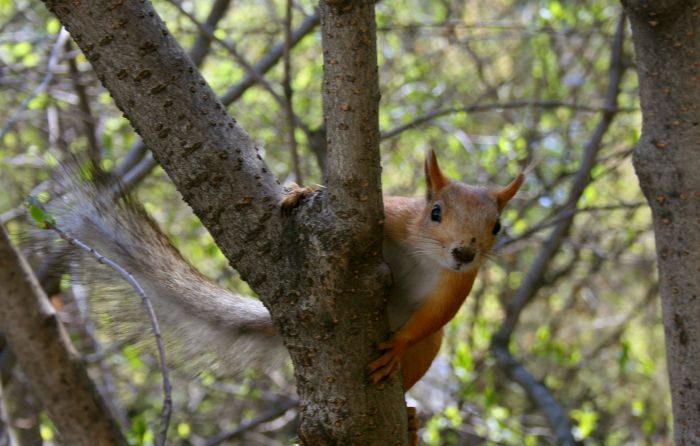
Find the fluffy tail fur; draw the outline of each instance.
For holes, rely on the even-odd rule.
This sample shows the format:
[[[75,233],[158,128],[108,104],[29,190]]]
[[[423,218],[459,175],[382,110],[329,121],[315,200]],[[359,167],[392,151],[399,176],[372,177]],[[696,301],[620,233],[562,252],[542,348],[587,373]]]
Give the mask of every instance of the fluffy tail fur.
[[[170,358],[188,367],[214,366],[223,373],[238,372],[249,366],[271,367],[285,357],[281,341],[275,334],[268,312],[260,301],[231,292],[204,276],[186,261],[140,205],[123,196],[115,201],[108,188],[97,187],[92,183],[82,182],[72,173],[67,173],[62,181],[67,189],[65,197],[49,207],[56,220],[57,226],[118,263],[132,274],[144,289],[152,302]],[[111,328],[130,337],[136,335],[145,343],[152,342],[146,314],[138,297],[116,274],[81,254],[81,269],[93,287],[94,307],[110,320]]]

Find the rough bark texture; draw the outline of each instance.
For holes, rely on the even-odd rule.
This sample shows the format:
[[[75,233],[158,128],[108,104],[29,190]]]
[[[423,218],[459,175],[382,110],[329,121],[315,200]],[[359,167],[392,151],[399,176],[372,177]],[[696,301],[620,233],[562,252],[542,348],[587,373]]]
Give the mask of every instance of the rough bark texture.
[[[634,153],[634,165],[643,191],[651,207],[656,243],[661,296],[673,409],[676,445],[700,445],[700,249],[700,120],[700,1],[622,1],[630,16],[637,59],[643,120],[643,132]]]
[[[371,345],[388,337],[384,298],[388,283],[388,273],[381,256],[382,223],[383,219],[379,158],[378,106],[379,100],[375,38],[374,1],[361,1],[338,7],[321,2],[321,17],[324,59],[324,105],[328,150],[327,190],[295,215],[300,241],[290,250],[304,256],[288,265],[308,265],[317,272],[308,276],[314,283],[300,303],[301,332],[298,337],[303,344],[305,360],[295,364],[297,380],[307,380],[323,368],[323,378],[315,385],[307,386],[309,403],[302,406],[302,413],[307,415],[300,428],[301,440],[310,444],[334,444],[343,439],[354,444],[399,444],[406,441],[406,415],[400,380],[395,376],[381,388],[369,384],[366,358],[375,353]],[[321,335],[323,342],[314,342],[314,337]],[[335,426],[332,430],[327,427],[328,422]]]
[[[0,226],[0,312],[0,327],[8,343],[15,353],[18,362],[31,382],[35,391],[61,435],[61,444],[81,446],[108,445],[127,445],[126,441],[84,368],[78,354],[74,349],[55,312],[25,261],[12,246],[4,228]]]
[[[329,129],[330,164],[327,193],[314,196],[289,216],[281,216],[278,205],[283,190],[262,159],[251,138],[232,119],[146,0],[104,2],[97,0],[68,1],[46,0],[46,6],[58,16],[86,55],[99,78],[231,262],[266,304],[294,362],[301,412],[300,438],[304,444],[401,444],[406,442],[406,414],[400,382],[394,377],[382,386],[372,386],[367,378],[367,364],[376,353],[372,345],[388,337],[388,326],[383,299],[389,279],[381,257],[382,210],[377,123],[378,95],[373,2],[365,1],[332,6],[322,5],[325,63],[332,72],[325,80],[326,123]]]

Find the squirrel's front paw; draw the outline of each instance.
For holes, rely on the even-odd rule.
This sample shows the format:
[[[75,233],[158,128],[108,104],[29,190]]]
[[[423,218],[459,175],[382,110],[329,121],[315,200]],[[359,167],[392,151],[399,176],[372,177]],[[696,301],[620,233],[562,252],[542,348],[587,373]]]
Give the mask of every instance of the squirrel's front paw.
[[[294,208],[300,204],[303,199],[315,192],[315,189],[311,187],[302,187],[294,183],[292,183],[285,187],[287,192],[280,202],[281,211],[286,214],[290,213]]]
[[[390,375],[398,366],[407,347],[407,343],[401,339],[393,338],[388,341],[381,343],[376,346],[381,350],[386,350],[383,355],[369,365],[371,379],[375,384]]]

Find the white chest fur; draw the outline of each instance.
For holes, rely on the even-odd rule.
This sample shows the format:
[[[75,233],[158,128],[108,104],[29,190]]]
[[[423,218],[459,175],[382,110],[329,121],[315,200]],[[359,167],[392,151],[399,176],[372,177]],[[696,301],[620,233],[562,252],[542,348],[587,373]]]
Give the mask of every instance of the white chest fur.
[[[410,246],[402,242],[395,241],[385,238],[383,245],[384,257],[391,269],[393,278],[393,285],[388,304],[388,311],[391,330],[394,331],[401,327],[429,296],[441,274],[442,268],[437,262],[423,254],[414,253]]]

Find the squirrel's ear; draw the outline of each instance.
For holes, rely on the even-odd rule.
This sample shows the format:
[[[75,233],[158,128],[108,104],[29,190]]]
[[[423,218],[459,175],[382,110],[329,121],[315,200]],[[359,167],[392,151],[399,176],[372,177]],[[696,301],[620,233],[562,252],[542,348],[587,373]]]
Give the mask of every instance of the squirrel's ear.
[[[498,207],[499,211],[503,209],[506,205],[513,197],[517,192],[523,183],[525,178],[523,173],[521,173],[504,188],[494,193],[494,196],[497,202]]]
[[[446,185],[448,181],[442,173],[438,164],[436,156],[433,150],[431,149],[426,156],[425,165],[426,191],[427,195],[427,199],[431,199],[434,195]]]

